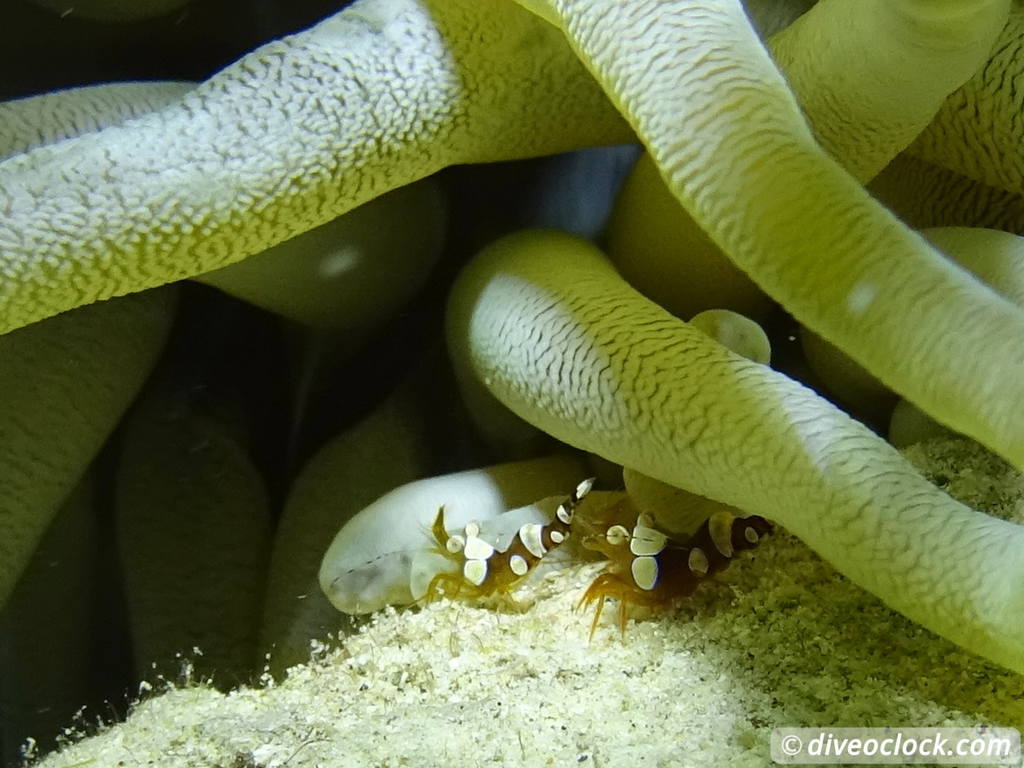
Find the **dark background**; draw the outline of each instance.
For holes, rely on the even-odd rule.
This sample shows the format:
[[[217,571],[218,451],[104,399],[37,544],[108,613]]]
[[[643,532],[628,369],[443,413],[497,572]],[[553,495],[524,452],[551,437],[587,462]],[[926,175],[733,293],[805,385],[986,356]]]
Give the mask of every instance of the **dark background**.
[[[68,0],[69,11],[62,15],[23,0],[5,0],[0,35],[0,99],[4,100],[67,87],[121,80],[183,79],[202,80],[263,42],[306,28],[349,4],[343,0],[194,0],[181,9],[156,19],[127,23],[100,22],[81,18],[73,11],[74,0]]]

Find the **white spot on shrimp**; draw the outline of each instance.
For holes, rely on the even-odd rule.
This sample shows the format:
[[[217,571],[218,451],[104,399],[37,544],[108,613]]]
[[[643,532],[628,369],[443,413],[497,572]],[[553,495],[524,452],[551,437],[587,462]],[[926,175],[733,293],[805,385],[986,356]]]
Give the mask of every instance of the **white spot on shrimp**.
[[[520,528],[518,534],[521,541],[527,550],[535,557],[539,558],[543,556],[547,550],[544,546],[542,540],[542,525],[535,523],[525,523]]]
[[[605,537],[608,543],[614,546],[620,546],[630,539],[629,531],[623,525],[613,525],[607,529]]]
[[[703,575],[707,574],[710,564],[706,555],[701,549],[695,547],[690,552],[688,556],[688,566],[692,573]]]
[[[491,556],[495,550],[489,543],[478,537],[475,536],[471,537],[467,537],[463,551],[463,555],[470,560],[485,560]]]
[[[529,568],[526,560],[521,555],[512,555],[509,562],[510,568],[515,575],[522,576],[526,574]]]
[[[592,488],[597,478],[592,477],[586,479],[579,483],[575,491],[575,496],[577,500],[580,500],[588,494]]]
[[[735,516],[726,510],[719,510],[712,514],[708,522],[709,534],[717,550],[724,556],[728,558],[732,557],[734,553],[732,542],[732,526]]]
[[[653,589],[657,583],[658,571],[658,565],[655,557],[644,556],[635,558],[631,564],[631,572],[635,585],[643,590],[648,591]]]
[[[667,541],[667,537],[659,531],[653,528],[642,526],[638,524],[634,527],[630,541],[630,550],[632,554],[639,556],[652,556],[661,552]]]
[[[486,578],[487,572],[487,562],[484,560],[467,560],[463,567],[463,574],[466,580],[475,586],[480,586]]]

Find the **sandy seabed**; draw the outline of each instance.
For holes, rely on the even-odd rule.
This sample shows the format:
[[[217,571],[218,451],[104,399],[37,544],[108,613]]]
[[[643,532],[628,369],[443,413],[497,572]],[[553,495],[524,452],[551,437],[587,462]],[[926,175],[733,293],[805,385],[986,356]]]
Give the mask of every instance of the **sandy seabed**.
[[[573,609],[600,565],[578,566],[544,576],[516,596],[532,606],[520,615],[444,601],[418,610],[382,612],[337,649],[322,649],[308,665],[293,668],[285,682],[223,694],[202,685],[174,690],[138,703],[128,720],[43,759],[44,768],[124,767],[297,768],[472,766],[768,766],[771,729],[782,726],[1010,726],[1024,731],[1024,678],[981,660],[902,618],[834,571],[794,537],[779,529],[676,611],[630,623],[625,639],[618,634],[615,605],[609,605],[593,640],[588,640],[590,617]],[[1024,523],[1024,477],[973,443],[953,438],[908,449],[907,456],[950,493],[975,508]]]

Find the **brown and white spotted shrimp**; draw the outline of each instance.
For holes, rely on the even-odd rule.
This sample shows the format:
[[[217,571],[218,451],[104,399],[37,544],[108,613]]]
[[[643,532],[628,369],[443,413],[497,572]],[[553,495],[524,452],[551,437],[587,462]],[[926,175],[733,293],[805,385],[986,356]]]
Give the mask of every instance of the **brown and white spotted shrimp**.
[[[624,635],[630,605],[636,605],[656,609],[666,609],[693,592],[702,581],[725,568],[735,553],[755,546],[761,537],[772,530],[769,522],[760,516],[739,517],[727,510],[716,511],[693,535],[683,539],[673,537],[657,529],[651,517],[645,513],[635,514],[633,524],[629,523],[629,505],[617,505],[620,520],[605,518],[601,525],[590,524],[591,530],[582,540],[582,546],[601,552],[610,560],[607,567],[590,585],[579,602],[578,608],[597,603],[589,635],[593,637],[607,598],[619,600],[619,628]]]
[[[480,524],[474,521],[466,525],[461,533],[448,534],[444,524],[444,507],[440,508],[431,529],[436,545],[435,551],[458,567],[452,571],[442,571],[433,576],[426,590],[425,599],[429,601],[441,596],[474,599],[496,595],[505,597],[530,573],[546,554],[560,546],[571,533],[574,511],[593,486],[594,477],[581,482],[565,501],[559,505],[552,520],[545,524],[534,522],[522,523],[506,546],[499,542],[482,537]]]

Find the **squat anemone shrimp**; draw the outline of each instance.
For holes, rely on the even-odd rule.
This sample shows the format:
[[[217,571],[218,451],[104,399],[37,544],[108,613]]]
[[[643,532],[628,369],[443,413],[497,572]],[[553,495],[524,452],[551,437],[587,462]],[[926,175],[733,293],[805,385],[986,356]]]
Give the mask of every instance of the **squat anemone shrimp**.
[[[582,538],[582,546],[602,553],[608,560],[608,564],[586,589],[577,606],[581,608],[597,603],[589,634],[592,639],[601,618],[605,601],[612,597],[619,602],[618,621],[620,631],[624,636],[630,607],[635,605],[657,610],[669,609],[694,591],[703,580],[724,569],[737,552],[754,547],[765,534],[771,531],[771,524],[761,516],[738,516],[726,509],[717,510],[690,536],[681,538],[662,532],[649,514],[628,509],[631,505],[620,504],[606,509],[604,515],[590,523],[593,530]]]
[[[466,525],[462,533],[448,534],[444,525],[444,506],[439,509],[432,530],[437,547],[435,551],[457,566],[457,571],[441,571],[432,578],[425,594],[427,601],[439,596],[476,598],[494,595],[505,597],[536,567],[547,554],[562,545],[571,533],[575,509],[592,488],[596,478],[591,477],[582,481],[557,508],[553,518],[547,523],[525,522],[503,541],[497,538],[491,541],[481,535],[481,524],[477,521],[472,521]]]
[[[398,553],[402,556],[362,556],[357,566],[337,544],[351,539],[343,528],[324,561],[321,580],[334,605],[346,613],[369,612],[387,604],[406,605],[445,598],[463,601],[491,601],[504,608],[520,609],[511,593],[542,565],[563,565],[586,557],[586,552],[602,555],[609,561],[585,591],[577,607],[597,604],[590,632],[592,638],[608,597],[619,601],[619,628],[624,633],[631,605],[665,611],[693,592],[702,580],[723,569],[736,552],[753,547],[771,526],[759,516],[739,517],[726,510],[717,510],[690,536],[661,531],[649,513],[639,511],[627,493],[593,491],[594,477],[580,481],[567,496],[550,496],[538,502],[499,513],[484,506],[471,518],[459,505],[439,504],[428,530],[422,511],[407,514],[407,520],[419,533]],[[383,515],[361,516],[363,526],[375,519],[394,536],[393,520]],[[372,581],[376,602],[368,604],[366,584]],[[337,563],[346,562],[345,571],[325,581],[323,574],[338,573]],[[568,555],[562,546],[572,539],[576,545]]]
[[[589,634],[592,639],[602,616],[605,601],[611,597],[619,602],[618,626],[624,637],[631,605],[666,611],[694,592],[701,582],[724,569],[738,552],[754,547],[772,527],[761,515],[739,516],[727,509],[718,509],[689,536],[679,536],[660,531],[650,513],[638,512],[627,494],[612,493],[603,501],[589,506],[580,516],[575,512],[594,485],[594,477],[582,481],[556,511],[549,523],[525,522],[517,528],[504,524],[505,536],[488,535],[477,520],[467,524],[462,532],[449,534],[444,527],[444,507],[439,508],[432,531],[436,544],[435,551],[457,567],[434,575],[424,593],[427,601],[442,597],[471,600],[495,596],[515,606],[510,594],[548,555],[574,534],[574,522],[580,521],[579,545],[607,557],[608,564],[592,581],[577,604],[577,610],[597,603]],[[489,521],[500,525],[517,509]]]
[[[454,530],[478,520],[485,536],[500,537],[510,526],[513,533],[525,522],[547,523],[550,518],[544,503],[531,503],[538,499],[561,500],[561,489],[572,487],[585,472],[585,463],[576,455],[562,454],[539,459],[509,463],[428,478],[399,486],[367,506],[342,525],[320,562],[319,581],[322,590],[334,607],[345,614],[367,614],[391,605],[408,605],[422,599],[434,575],[453,567],[450,560],[436,552],[437,542],[431,530],[439,507],[445,506],[444,522]]]

